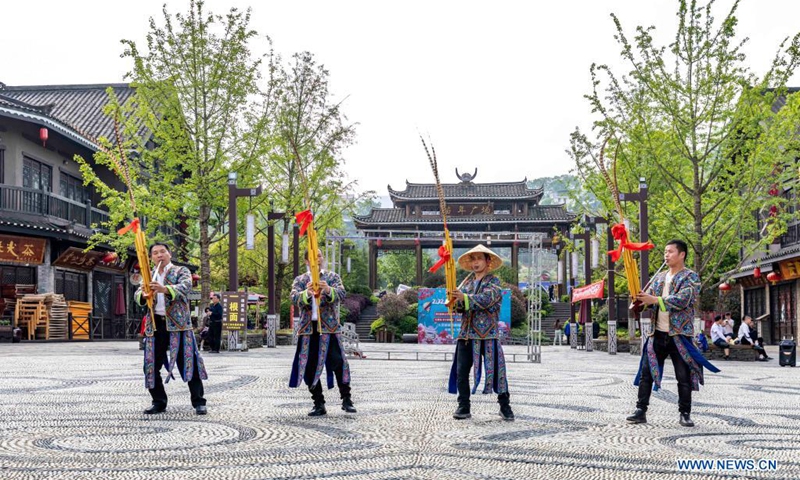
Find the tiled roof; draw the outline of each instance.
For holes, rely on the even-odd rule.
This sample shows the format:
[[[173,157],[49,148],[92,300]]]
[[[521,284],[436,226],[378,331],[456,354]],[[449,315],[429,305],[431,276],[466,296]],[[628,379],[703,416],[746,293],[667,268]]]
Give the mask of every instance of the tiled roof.
[[[442,184],[446,200],[501,200],[534,199],[541,197],[544,188],[530,189],[527,185],[527,179],[517,182],[493,183],[471,183]],[[435,184],[418,184],[406,182],[406,189],[401,191],[395,190],[388,186],[390,197],[394,200],[438,200]]]
[[[104,114],[103,109],[108,102],[107,88],[111,87],[122,104],[134,94],[134,89],[127,84],[71,85],[27,86],[7,86],[0,84],[0,102],[6,105],[34,111],[63,123],[94,142],[101,136],[114,140],[114,124],[111,118]]]
[[[65,221],[63,225],[54,221],[51,217],[31,215],[31,216],[22,214],[15,216],[4,211],[0,222],[0,226],[19,229],[32,230],[30,233],[41,232],[41,236],[53,236],[59,238],[68,238],[72,236],[84,239],[89,239],[93,232],[89,229],[81,225],[71,225]]]
[[[520,224],[535,223],[571,222],[575,220],[577,215],[567,211],[563,205],[553,205],[543,206],[530,207],[528,216],[494,215],[451,216],[447,218],[449,224],[516,223]],[[417,217],[405,217],[405,209],[385,208],[372,209],[369,215],[353,217],[355,225],[390,225],[403,224],[407,225],[424,224],[442,224],[441,216],[436,215]]]

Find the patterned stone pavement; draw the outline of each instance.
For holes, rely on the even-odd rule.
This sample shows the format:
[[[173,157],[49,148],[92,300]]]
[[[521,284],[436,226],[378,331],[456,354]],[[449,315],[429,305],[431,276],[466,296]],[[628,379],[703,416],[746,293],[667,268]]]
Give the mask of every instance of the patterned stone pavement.
[[[150,403],[141,374],[141,353],[133,342],[0,344],[0,479],[206,479],[451,479],[490,479],[800,478],[800,370],[769,363],[724,362],[722,374],[708,375],[705,388],[694,396],[695,429],[678,426],[676,385],[668,367],[664,390],[654,394],[646,425],[631,426],[624,423],[636,400],[631,380],[639,360],[629,355],[578,351],[563,347],[544,347],[542,364],[510,363],[509,374],[516,423],[502,422],[494,395],[474,397],[471,421],[452,420],[456,399],[445,391],[450,364],[442,361],[384,361],[388,349],[394,357],[414,358],[414,352],[450,352],[450,347],[406,345],[368,345],[368,360],[351,360],[356,415],[348,415],[339,409],[337,390],[326,392],[329,416],[317,420],[305,416],[312,403],[306,389],[288,389],[287,380],[293,353],[290,347],[205,356],[210,378],[206,383],[209,415],[195,416],[183,382],[167,384],[171,404],[165,414],[147,417],[140,412]],[[777,471],[680,471],[676,459],[729,459],[776,459]],[[507,353],[524,353],[524,347],[507,347]]]

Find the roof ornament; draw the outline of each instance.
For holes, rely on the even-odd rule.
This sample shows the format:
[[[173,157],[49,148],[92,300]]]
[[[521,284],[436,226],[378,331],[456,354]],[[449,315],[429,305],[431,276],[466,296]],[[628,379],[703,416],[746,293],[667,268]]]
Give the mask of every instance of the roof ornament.
[[[475,178],[477,174],[477,167],[475,170],[473,174],[466,173],[462,174],[459,174],[458,170],[456,167],[455,172],[457,176],[461,181],[463,183],[471,183]]]

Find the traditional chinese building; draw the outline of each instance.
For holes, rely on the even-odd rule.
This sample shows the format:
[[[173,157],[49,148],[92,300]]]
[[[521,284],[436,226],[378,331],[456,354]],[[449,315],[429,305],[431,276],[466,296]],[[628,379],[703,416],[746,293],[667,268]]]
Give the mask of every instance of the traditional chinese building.
[[[456,174],[460,182],[442,185],[447,207],[448,227],[454,238],[454,248],[469,248],[480,242],[509,251],[510,263],[514,272],[518,271],[520,250],[523,246],[518,234],[526,232],[539,232],[547,235],[543,247],[552,247],[552,235],[556,232],[567,232],[577,216],[567,211],[564,205],[539,205],[543,192],[543,188],[530,188],[526,179],[514,182],[492,183],[474,183],[477,170],[472,174]],[[435,184],[408,183],[403,191],[387,187],[394,208],[373,208],[368,215],[354,217],[354,225],[369,238],[370,288],[377,288],[377,258],[381,250],[414,250],[416,254],[416,276],[418,285],[422,283],[423,271],[423,248],[436,249],[441,243],[441,239],[425,233],[443,230],[443,223]]]
[[[76,153],[91,163],[98,148],[95,138],[113,138],[113,122],[102,111],[108,100],[106,89],[110,86],[122,103],[134,93],[128,84],[99,85],[9,86],[0,83],[0,284],[1,298],[12,298],[18,290],[62,294],[66,299],[91,303],[95,338],[124,338],[135,332],[140,317],[128,313],[131,286],[125,271],[133,266],[121,260],[102,262],[107,253],[102,248],[85,252],[93,229],[108,217],[107,211],[98,207],[101,199],[91,186],[85,186],[78,165],[74,160]],[[107,168],[98,166],[96,172],[101,179],[115,188],[124,189],[124,185]],[[7,318],[13,313],[0,307],[0,313]]]
[[[795,218],[789,222],[787,231],[768,246],[767,250],[742,258],[741,267],[730,273],[730,278],[737,280],[736,285],[741,301],[741,316],[748,315],[756,321],[759,333],[767,344],[777,344],[785,337],[800,338],[800,323],[798,319],[800,312],[800,218],[797,214],[800,210],[800,200],[796,187],[796,181],[785,185],[774,185],[773,193],[782,197],[783,201],[782,207]],[[757,212],[758,219],[756,231],[750,233],[750,238],[758,238],[768,216],[769,212]],[[772,110],[777,111],[786,104],[786,98],[779,98]],[[788,95],[794,95],[800,92],[800,88],[789,88]]]

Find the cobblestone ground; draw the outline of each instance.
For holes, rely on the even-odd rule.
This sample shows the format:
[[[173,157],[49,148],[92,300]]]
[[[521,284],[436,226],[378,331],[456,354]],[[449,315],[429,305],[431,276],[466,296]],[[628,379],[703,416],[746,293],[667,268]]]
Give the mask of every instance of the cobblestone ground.
[[[516,422],[502,422],[494,394],[473,397],[472,420],[454,421],[455,397],[445,391],[450,364],[442,361],[382,361],[392,349],[392,358],[414,358],[416,351],[443,352],[452,348],[411,346],[368,346],[368,360],[351,360],[355,416],[340,411],[337,390],[327,391],[328,417],[313,419],[306,416],[311,404],[307,390],[286,387],[293,354],[291,347],[205,356],[210,378],[205,384],[209,415],[198,417],[190,406],[187,386],[179,381],[166,385],[171,402],[166,413],[148,417],[141,412],[150,404],[141,373],[141,353],[133,342],[0,345],[0,479],[206,479],[326,478],[423,479],[504,479],[783,478],[800,478],[800,370],[769,363],[724,362],[722,374],[707,375],[705,388],[694,394],[694,429],[678,426],[676,384],[668,367],[664,390],[654,394],[646,425],[626,425],[624,419],[633,409],[636,393],[631,381],[639,360],[627,354],[575,351],[565,347],[544,347],[542,364],[510,363],[508,369]],[[778,471],[729,471],[681,472],[675,459],[776,459]],[[508,347],[506,353],[524,353],[524,347]]]

